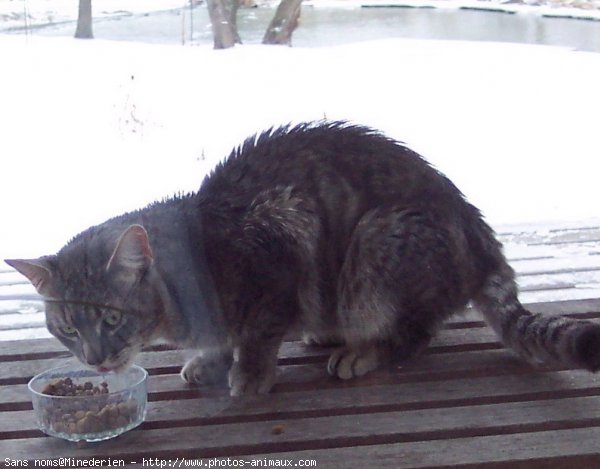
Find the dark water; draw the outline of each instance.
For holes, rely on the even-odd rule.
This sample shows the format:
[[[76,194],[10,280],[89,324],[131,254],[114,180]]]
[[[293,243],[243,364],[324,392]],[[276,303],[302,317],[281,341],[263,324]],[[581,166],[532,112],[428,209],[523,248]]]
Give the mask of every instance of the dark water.
[[[497,41],[566,46],[580,50],[600,52],[600,21],[594,21],[559,18],[546,18],[531,14],[513,14],[465,10],[450,10],[415,8],[314,8],[304,5],[300,26],[294,34],[292,45],[306,47],[343,44],[357,41],[393,38],[440,39],[484,41]],[[198,6],[191,13],[188,9],[100,20],[94,22],[94,37],[105,39],[170,44],[190,42],[190,31],[193,27],[193,43],[212,43],[210,24],[205,6]],[[238,21],[239,30],[244,44],[259,43],[274,12],[272,8],[263,7],[239,10]],[[71,36],[76,28],[73,23],[35,29],[34,34],[49,36]]]

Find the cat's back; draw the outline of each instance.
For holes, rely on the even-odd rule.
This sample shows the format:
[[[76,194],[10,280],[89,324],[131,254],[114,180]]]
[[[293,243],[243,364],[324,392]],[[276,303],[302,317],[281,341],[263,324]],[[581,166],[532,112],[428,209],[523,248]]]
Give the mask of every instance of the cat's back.
[[[450,194],[461,195],[452,183],[436,171],[420,156],[401,143],[393,140],[370,128],[352,125],[345,122],[317,122],[271,129],[249,138],[239,147],[205,179],[200,192],[207,196],[223,197],[227,194],[245,195],[251,198],[263,191],[278,187],[290,186],[305,193],[343,199],[351,195],[370,199],[375,205],[401,199],[436,198],[445,198]]]

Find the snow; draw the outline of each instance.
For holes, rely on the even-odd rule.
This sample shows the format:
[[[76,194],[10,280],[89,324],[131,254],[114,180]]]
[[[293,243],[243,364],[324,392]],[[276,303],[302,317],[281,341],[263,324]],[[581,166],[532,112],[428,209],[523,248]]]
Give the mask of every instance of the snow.
[[[493,43],[391,40],[310,49],[261,46],[240,46],[220,52],[206,47],[184,47],[29,37],[0,36],[4,68],[0,81],[4,94],[0,115],[3,155],[2,160],[0,257],[38,256],[56,251],[70,237],[90,225],[180,191],[195,191],[210,168],[248,135],[272,125],[316,119],[345,119],[375,127],[411,145],[451,178],[494,224],[572,220],[587,220],[598,216],[597,160],[600,155],[597,112],[600,106],[597,84],[600,77],[600,54],[577,52],[559,48]]]

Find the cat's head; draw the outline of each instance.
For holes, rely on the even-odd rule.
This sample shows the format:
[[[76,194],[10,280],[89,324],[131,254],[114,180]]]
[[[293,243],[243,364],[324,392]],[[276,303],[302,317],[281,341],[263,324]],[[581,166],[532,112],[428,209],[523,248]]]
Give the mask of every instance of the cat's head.
[[[162,320],[162,306],[156,283],[156,273],[153,268],[153,255],[146,230],[141,225],[132,225],[125,229],[106,228],[101,225],[82,233],[63,248],[58,254],[31,260],[5,260],[8,264],[28,278],[45,301],[47,327],[80,361],[101,371],[113,370],[119,371],[128,367],[142,347],[156,339]]]

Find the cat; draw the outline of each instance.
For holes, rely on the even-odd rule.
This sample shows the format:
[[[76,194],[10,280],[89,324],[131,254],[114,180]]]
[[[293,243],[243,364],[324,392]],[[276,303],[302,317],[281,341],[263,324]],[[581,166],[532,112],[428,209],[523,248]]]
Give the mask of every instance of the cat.
[[[46,301],[47,328],[83,362],[102,371],[126,369],[141,349],[159,339],[200,352],[182,368],[182,377],[190,383],[205,384],[229,383],[231,395],[267,393],[274,383],[278,349],[287,330],[299,322],[305,343],[336,347],[326,365],[330,374],[345,379],[361,376],[385,364],[403,362],[424,350],[445,319],[473,303],[505,344],[529,361],[597,371],[600,367],[600,325],[587,321],[530,313],[520,304],[514,275],[493,232],[480,213],[449,180],[410,148],[372,129],[344,122],[318,122],[272,128],[247,139],[206,177],[197,193],[174,197],[92,227],[72,239],[57,254],[33,260],[6,260],[10,265],[27,277]]]

